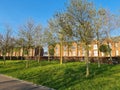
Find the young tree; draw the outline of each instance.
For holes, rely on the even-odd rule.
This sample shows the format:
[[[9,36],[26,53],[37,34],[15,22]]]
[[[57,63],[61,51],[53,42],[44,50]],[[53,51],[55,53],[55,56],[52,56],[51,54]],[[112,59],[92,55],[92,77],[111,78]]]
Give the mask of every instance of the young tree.
[[[4,65],[6,61],[6,54],[9,53],[10,48],[11,44],[12,32],[12,28],[8,25],[6,25],[5,28],[5,33],[0,35],[0,45],[1,43],[0,47],[3,57],[4,61]]]
[[[15,55],[17,58],[18,60],[18,57],[20,54],[21,47],[17,45],[15,45],[13,49],[13,51],[14,51],[16,55]]]
[[[55,40],[54,33],[53,34],[51,30],[49,30],[49,28],[46,28],[44,29],[44,43],[48,50],[48,61],[50,61],[50,57],[53,56],[55,51],[54,51],[54,48],[56,44],[56,39]],[[52,46],[52,47],[51,46]],[[50,48],[51,47],[51,48]]]
[[[15,44],[15,46],[20,48],[22,54],[21,59],[22,61],[24,57],[24,49],[26,45],[26,40],[25,42],[24,38],[21,37],[21,38],[16,39]]]
[[[14,38],[10,38],[10,42],[12,43],[10,43],[8,52],[10,55],[10,60],[12,60],[12,56],[14,51],[14,47],[16,44],[15,40],[16,41]]]
[[[66,41],[67,43],[69,39],[67,38],[72,37],[71,33],[72,35],[72,31],[71,26],[68,20],[68,17],[66,13],[57,13],[54,18],[49,21],[49,26],[50,30],[53,30],[54,34],[53,34],[56,39],[57,40],[55,41],[60,43],[60,64],[62,64],[63,60],[63,46]]]
[[[95,38],[97,42],[97,49],[98,57],[97,55],[98,65],[98,69],[100,66],[99,53],[99,49],[101,42],[103,32],[102,31],[102,27],[104,24],[102,22],[102,17],[101,17],[104,13],[104,9],[101,8],[97,11],[96,9],[95,14],[96,14],[94,20],[95,18],[94,22],[94,26],[95,32],[96,37]]]
[[[106,44],[102,44],[99,49],[101,53],[102,52],[106,54],[109,54],[111,52],[111,48],[107,45]]]
[[[34,43],[35,48],[37,49],[38,46],[38,56],[37,54],[38,58],[38,64],[40,62],[41,54],[42,49],[43,49],[44,44],[43,40],[44,41],[43,37],[44,39],[43,35],[44,37],[43,33],[42,29],[43,30],[41,25],[40,24],[36,26],[35,25],[34,33],[33,37]]]
[[[76,36],[76,40],[78,40],[82,42],[83,44],[84,42],[84,47],[86,52],[85,56],[86,66],[86,77],[90,76],[89,75],[89,57],[88,59],[89,53],[89,45],[94,38],[94,34],[95,35],[93,27],[94,23],[94,19],[93,19],[95,16],[95,10],[92,3],[87,1],[88,0],[71,0],[70,3],[67,8],[67,12],[72,20],[71,20],[74,24],[73,23],[74,27],[73,31],[74,31]]]
[[[119,28],[118,22],[117,18],[118,20],[118,17],[111,13],[109,10],[103,9],[101,13],[102,13],[101,16],[103,25],[102,26],[103,31],[104,33],[105,39],[107,43],[108,49],[110,47],[111,35],[112,35],[111,32],[115,32],[113,31]],[[111,50],[109,53],[110,59],[112,62]]]
[[[55,47],[56,44],[52,43],[54,44],[49,44],[48,50],[49,54],[48,59],[49,62],[52,58],[53,60],[54,53],[55,55],[55,49],[54,51]]]
[[[26,24],[25,24],[21,27],[20,28],[19,33],[19,37],[24,39],[26,43],[25,47],[26,47],[27,60],[26,63],[26,68],[30,67],[29,66],[30,52],[30,50],[33,46],[34,41],[33,43],[33,37],[34,33],[35,25],[33,20],[28,20]],[[24,52],[25,52],[25,51],[24,50]]]

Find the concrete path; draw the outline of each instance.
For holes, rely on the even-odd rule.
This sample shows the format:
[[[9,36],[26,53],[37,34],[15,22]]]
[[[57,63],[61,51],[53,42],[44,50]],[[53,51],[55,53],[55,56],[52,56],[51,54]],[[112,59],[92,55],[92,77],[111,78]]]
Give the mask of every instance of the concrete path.
[[[24,81],[20,80],[10,77],[0,74],[0,90],[52,90],[54,89],[50,89],[46,87],[42,86],[38,85],[40,86]]]

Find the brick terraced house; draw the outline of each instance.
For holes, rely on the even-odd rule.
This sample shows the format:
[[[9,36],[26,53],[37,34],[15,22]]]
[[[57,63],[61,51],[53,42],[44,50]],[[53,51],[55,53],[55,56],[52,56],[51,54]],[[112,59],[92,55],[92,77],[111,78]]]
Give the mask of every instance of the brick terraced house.
[[[65,45],[61,48],[63,48],[63,54],[62,52],[63,56],[73,57],[74,56],[82,57],[86,55],[85,54],[84,45],[81,43],[77,44],[76,42],[72,42],[72,44],[70,46],[66,45]],[[109,45],[111,49],[111,55],[112,57],[119,56],[120,56],[120,37],[114,37],[116,38],[111,38],[113,39],[109,40]],[[97,57],[98,56],[98,52],[97,41],[94,40],[89,46],[89,57]],[[58,44],[57,43],[54,49],[55,51],[54,56],[60,56],[60,45]],[[108,56],[110,55],[107,55],[99,51],[99,57],[103,57]],[[105,40],[103,40],[101,44],[107,44],[107,41]]]
[[[12,54],[10,53],[6,53],[6,56],[12,56],[16,57],[21,56],[28,56],[25,54],[23,55],[23,49],[22,48],[16,51],[13,50]],[[32,57],[40,55],[39,54],[39,49],[37,48],[31,48],[29,51],[29,56]],[[42,47],[40,56],[43,56],[44,51]],[[2,56],[2,53],[0,51],[0,56]]]

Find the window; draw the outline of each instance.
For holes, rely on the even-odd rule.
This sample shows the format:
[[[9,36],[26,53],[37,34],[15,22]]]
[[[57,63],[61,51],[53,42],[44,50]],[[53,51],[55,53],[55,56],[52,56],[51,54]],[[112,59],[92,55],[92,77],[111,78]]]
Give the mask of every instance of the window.
[[[93,48],[94,49],[98,49],[97,44],[95,44]]]
[[[76,47],[74,46],[72,46],[71,49],[76,49]]]
[[[83,49],[82,47],[82,51],[85,51],[84,47]]]
[[[80,46],[78,46],[78,49],[80,49]]]
[[[76,56],[76,52],[74,50],[72,53],[73,55],[71,56]]]
[[[119,54],[118,50],[116,50],[116,56],[120,55]]]
[[[104,56],[104,53],[102,51],[101,55]]]
[[[90,50],[89,52],[89,56],[91,56],[92,55]]]
[[[64,46],[64,50],[66,51],[67,50],[67,46]]]
[[[115,47],[118,47],[118,43],[115,43]]]
[[[85,51],[83,51],[82,54],[82,56],[85,56]]]
[[[59,49],[57,47],[54,49]]]
[[[67,56],[67,52],[65,50],[64,52],[64,56]]]
[[[69,56],[71,56],[71,52],[69,52]]]
[[[109,45],[110,49],[112,46],[112,44],[110,42]]]
[[[80,56],[80,50],[78,53],[78,56]]]
[[[98,56],[98,51],[94,51],[94,56]]]
[[[58,50],[58,47],[55,47],[56,50]]]
[[[90,49],[91,47],[91,45],[87,45],[89,46]]]
[[[59,56],[59,52],[57,50],[56,52],[56,56]]]

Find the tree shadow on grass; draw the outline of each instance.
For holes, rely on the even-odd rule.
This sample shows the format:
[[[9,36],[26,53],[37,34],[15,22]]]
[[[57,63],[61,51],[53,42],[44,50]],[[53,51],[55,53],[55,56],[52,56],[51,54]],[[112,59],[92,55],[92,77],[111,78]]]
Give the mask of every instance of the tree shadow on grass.
[[[44,67],[43,69],[39,69],[36,73],[35,69],[31,70],[28,74],[28,72],[24,72],[23,74],[17,76],[18,78],[34,82],[35,83],[43,85],[59,90],[64,90],[69,88],[73,86],[73,87],[77,84],[78,84],[82,87],[81,85],[83,85],[82,82],[86,82],[90,80],[93,80],[97,78],[104,77],[108,77],[113,74],[118,73],[119,69],[117,70],[112,70],[112,68],[116,66],[112,65],[103,65],[99,68],[98,69],[97,64],[91,64],[90,67],[90,75],[87,79],[85,76],[86,70],[86,65],[84,64],[77,64],[79,63],[75,64],[70,63],[72,64],[67,63],[69,64],[57,65]],[[14,69],[10,70],[12,71],[8,70],[9,72],[13,72],[16,70]],[[96,82],[101,82],[103,80],[100,80]],[[97,83],[94,85],[99,86],[99,83],[97,85]],[[102,88],[104,83],[106,84],[106,83],[105,81],[102,85]],[[118,78],[120,77],[115,77]],[[111,73],[110,71],[111,69]],[[86,87],[88,87],[87,85]],[[109,83],[109,80],[108,81]]]
[[[58,90],[63,90],[72,86],[74,86],[79,83],[83,83],[81,82],[91,80],[93,79],[103,75],[105,73],[106,76],[108,76],[105,72],[112,68],[114,66],[104,65],[100,68],[99,67],[98,69],[96,64],[91,64],[90,67],[90,75],[87,79],[85,76],[86,70],[86,66],[84,65],[78,64],[80,65],[66,65],[62,66],[64,65],[60,66],[58,65],[57,67],[57,65],[54,67],[48,67],[48,68],[43,70],[39,70],[38,73],[29,75],[29,74],[24,77],[23,76],[22,74],[19,78],[25,79],[29,81],[33,81],[35,83],[44,85]]]
[[[79,68],[69,67],[64,70],[64,74],[61,81],[56,83],[57,84],[59,84],[54,87],[56,89],[61,89],[62,90],[68,88],[72,86],[76,86],[74,85],[79,84],[83,82],[84,81],[86,81],[91,80],[100,76],[104,76],[105,77],[109,76],[110,73],[105,73],[108,71],[113,67],[115,66],[107,65],[108,66],[104,65],[100,68],[99,67],[98,69],[96,64],[91,64],[90,67],[90,74],[88,78],[85,77],[86,70],[86,66],[85,65],[83,66],[77,67]],[[116,72],[111,72],[114,73]]]

